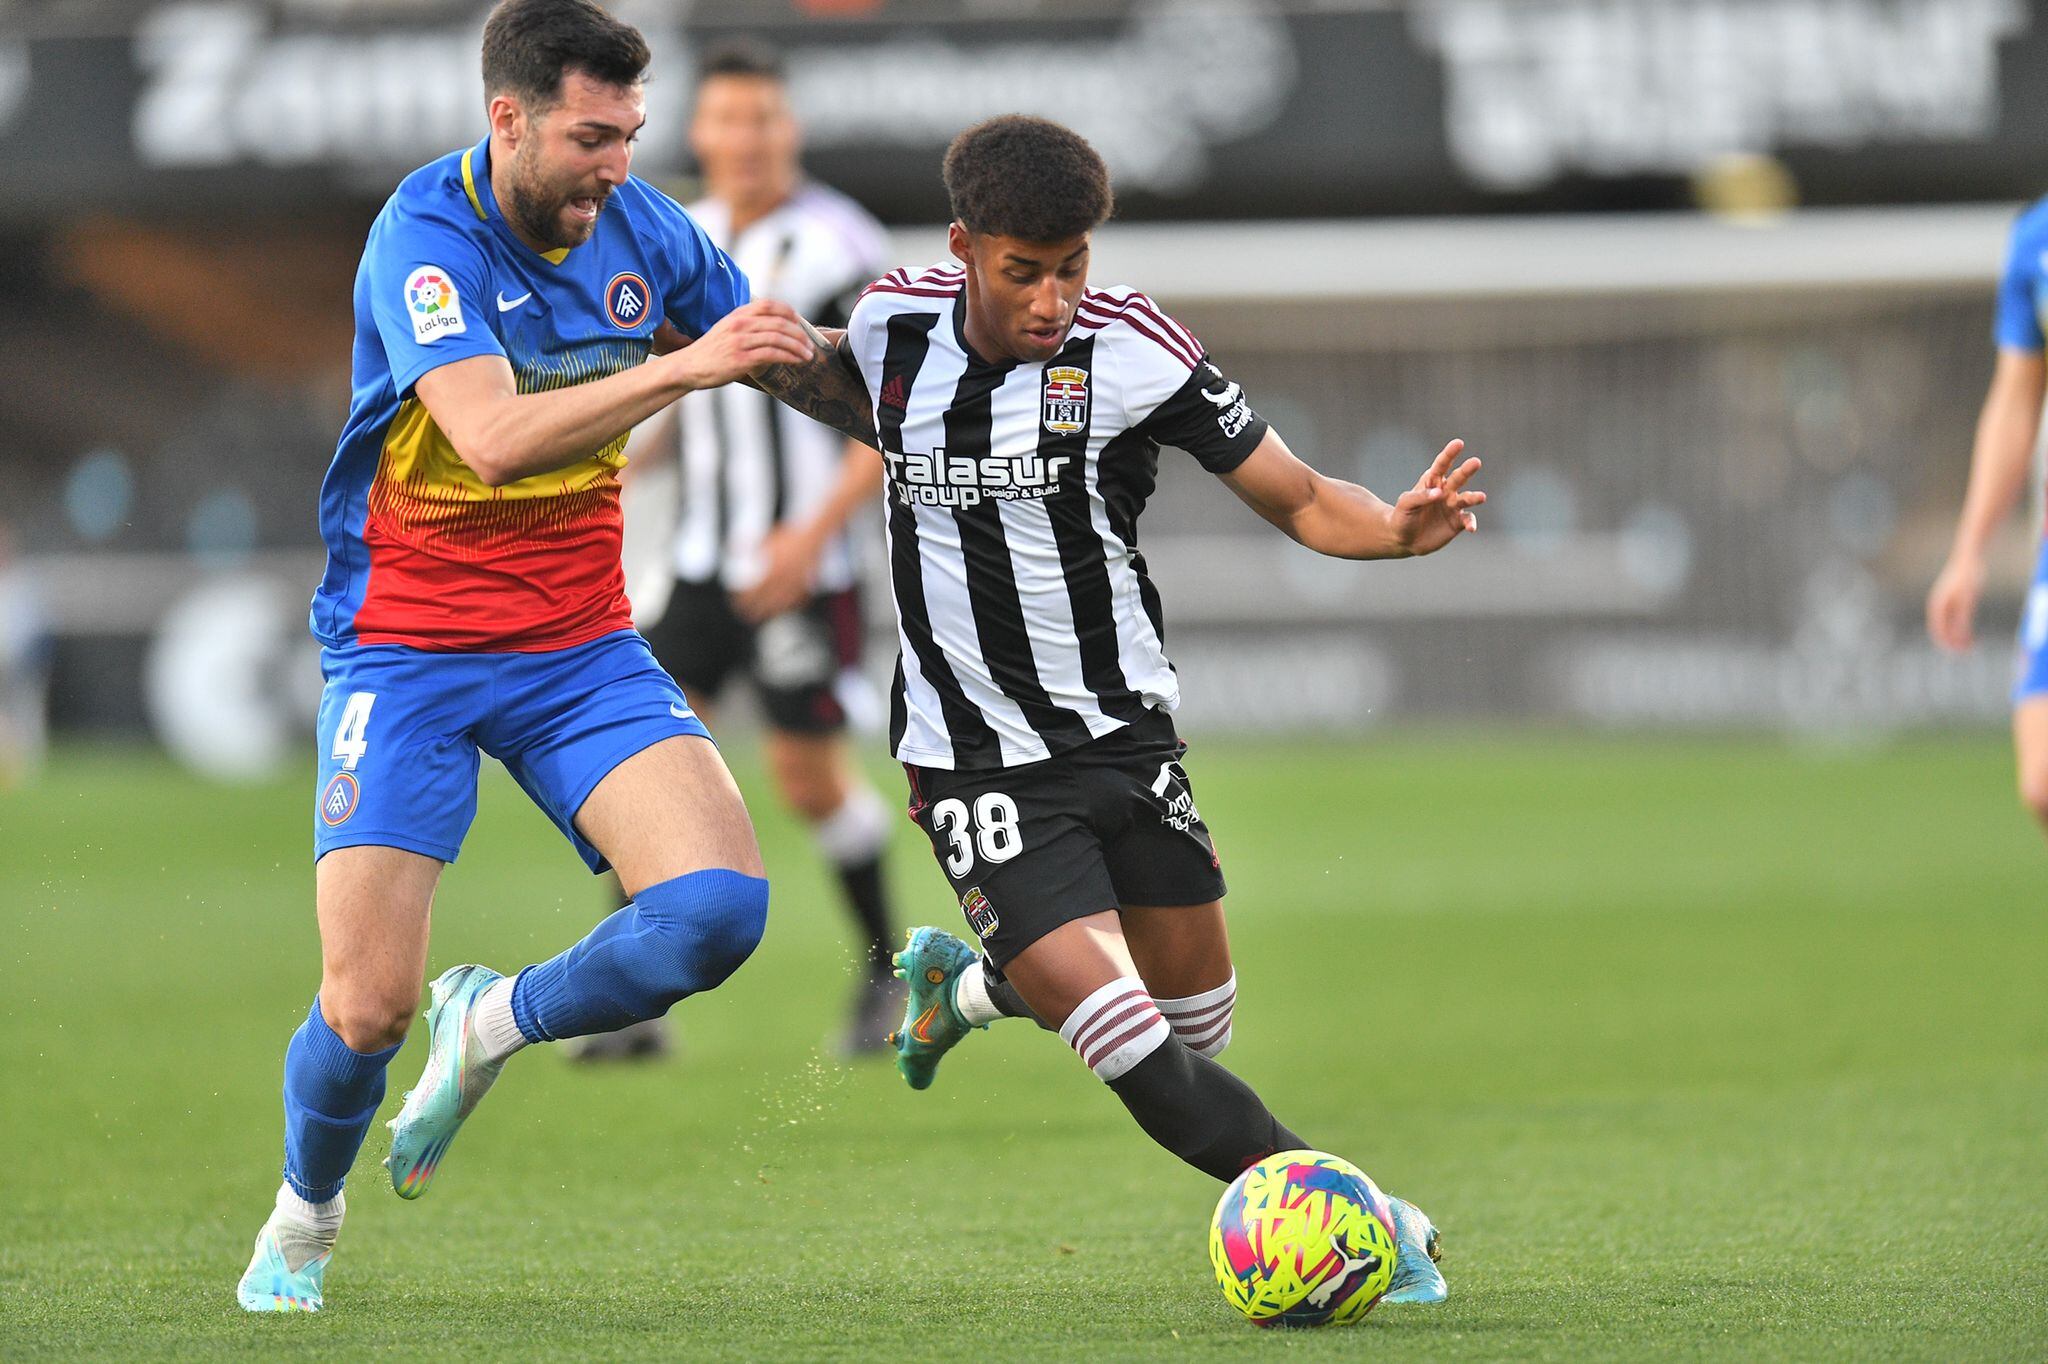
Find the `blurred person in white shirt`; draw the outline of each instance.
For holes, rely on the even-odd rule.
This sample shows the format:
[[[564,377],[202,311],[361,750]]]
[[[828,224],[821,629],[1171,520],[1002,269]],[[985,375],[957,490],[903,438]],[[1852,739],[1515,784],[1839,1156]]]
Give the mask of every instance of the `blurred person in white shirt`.
[[[28,567],[20,560],[12,527],[0,521],[0,790],[26,784],[40,769],[46,748],[51,637],[42,595]]]

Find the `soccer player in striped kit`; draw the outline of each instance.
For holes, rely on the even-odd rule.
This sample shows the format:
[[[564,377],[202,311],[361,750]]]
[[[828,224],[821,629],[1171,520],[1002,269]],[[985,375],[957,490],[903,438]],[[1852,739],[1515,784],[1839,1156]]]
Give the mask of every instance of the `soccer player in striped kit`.
[[[680,516],[672,546],[673,583],[658,617],[642,625],[658,660],[681,683],[701,717],[735,679],[751,680],[766,721],[765,757],[779,795],[810,827],[818,850],[832,868],[860,938],[860,978],[838,1050],[845,1055],[882,1050],[903,998],[888,964],[898,935],[887,895],[884,859],[893,821],[887,804],[854,765],[846,738],[847,706],[869,691],[857,671],[863,631],[854,549],[843,529],[855,511],[871,512],[883,478],[877,453],[745,386],[695,392],[641,427],[628,450],[634,464],[674,461],[680,465]],[[860,290],[882,272],[887,241],[880,225],[849,198],[803,177],[798,128],[779,63],[765,50],[735,44],[712,51],[700,67],[690,136],[707,191],[687,211],[751,281],[756,298],[778,298],[821,327],[842,328]],[[668,1021],[654,1018],[615,1033],[576,1039],[569,1053],[582,1059],[638,1056],[666,1050]]]
[[[1221,902],[1225,886],[1171,720],[1179,685],[1162,649],[1163,613],[1137,545],[1136,520],[1154,484],[1161,443],[1185,450],[1267,520],[1312,550],[1358,560],[1433,553],[1475,527],[1477,464],[1452,440],[1413,487],[1389,505],[1361,487],[1319,475],[1295,457],[1191,334],[1139,292],[1088,287],[1090,237],[1112,208],[1107,168],[1080,136],[1045,119],[1006,115],[962,132],[945,156],[953,263],[884,276],[855,305],[845,339],[872,397],[887,474],[887,531],[902,646],[891,738],[910,779],[912,815],[927,834],[986,956],[938,928],[916,928],[897,960],[912,992],[897,1039],[899,1067],[913,1088],[928,1087],[944,1051],[999,1017],[1031,1017],[1056,1030],[1161,1146],[1221,1181],[1274,1152],[1308,1146],[1215,1058],[1229,1042],[1236,985]],[[1395,1199],[1398,1269],[1389,1301],[1442,1299],[1435,1227],[1417,1208]]]

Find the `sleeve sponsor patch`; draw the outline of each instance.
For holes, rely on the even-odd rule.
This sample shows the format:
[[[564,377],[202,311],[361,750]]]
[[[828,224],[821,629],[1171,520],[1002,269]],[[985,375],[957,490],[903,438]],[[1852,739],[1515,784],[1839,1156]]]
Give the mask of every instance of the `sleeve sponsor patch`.
[[[421,265],[410,274],[405,287],[405,303],[417,343],[428,344],[445,335],[462,334],[466,329],[458,292],[449,271],[434,265]]]

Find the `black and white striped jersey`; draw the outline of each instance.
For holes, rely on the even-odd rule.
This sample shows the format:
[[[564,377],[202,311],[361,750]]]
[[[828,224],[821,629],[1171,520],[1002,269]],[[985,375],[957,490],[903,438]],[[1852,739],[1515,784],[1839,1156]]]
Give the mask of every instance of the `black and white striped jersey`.
[[[1087,290],[1063,349],[1045,363],[985,362],[966,345],[964,275],[957,266],[938,266],[918,274],[898,270],[868,288],[852,312],[848,338],[873,402],[888,475],[886,528],[901,647],[892,717],[894,753],[903,762],[948,770],[1008,767],[1049,758],[1179,701],[1177,681],[1163,649],[1163,617],[1136,541],[1136,520],[1155,485],[1159,444],[1184,448],[1213,473],[1227,473],[1247,458],[1267,430],[1238,387],[1219,374],[1196,339],[1141,294],[1125,289]]]
[[[831,491],[846,439],[748,386],[735,384],[688,394],[679,403],[680,509],[673,550],[677,578],[743,589],[759,581],[761,542],[773,524],[806,514]],[[885,234],[877,222],[850,198],[823,186],[808,183],[777,209],[734,234],[730,206],[711,198],[688,205],[688,212],[750,279],[754,298],[777,298],[820,326],[842,326],[857,293],[884,268]],[[816,572],[821,592],[851,587],[856,569],[845,535],[828,544]]]

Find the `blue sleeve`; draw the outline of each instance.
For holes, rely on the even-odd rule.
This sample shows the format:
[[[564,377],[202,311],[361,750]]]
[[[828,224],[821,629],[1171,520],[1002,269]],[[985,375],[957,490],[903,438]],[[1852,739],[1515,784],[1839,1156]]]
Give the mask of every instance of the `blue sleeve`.
[[[752,298],[748,279],[723,251],[716,247],[698,223],[673,199],[650,186],[645,198],[650,208],[650,225],[657,239],[652,245],[670,262],[670,278],[663,283],[665,318],[680,331],[693,339],[702,336],[713,324]]]
[[[1998,291],[1994,332],[1995,343],[2001,348],[2039,353],[2044,350],[2044,337],[2035,290],[2042,274],[2044,251],[2048,251],[2048,213],[2037,207],[2021,217],[2013,230],[2008,257]]]
[[[405,396],[421,376],[439,366],[481,355],[505,355],[504,348],[489,323],[488,276],[483,253],[468,235],[448,224],[394,210],[380,217],[372,232],[360,267],[373,318],[388,360],[396,392]]]

